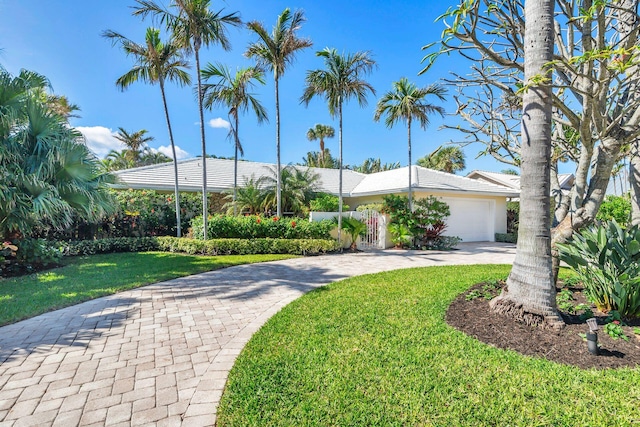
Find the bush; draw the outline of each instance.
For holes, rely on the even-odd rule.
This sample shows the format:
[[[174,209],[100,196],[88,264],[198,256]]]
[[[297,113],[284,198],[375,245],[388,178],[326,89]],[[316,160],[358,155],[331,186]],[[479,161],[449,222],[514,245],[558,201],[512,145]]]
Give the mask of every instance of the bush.
[[[90,255],[102,253],[123,252],[138,252],[158,250],[159,248],[158,241],[153,237],[121,237],[119,238],[109,238],[105,239],[89,240],[66,242],[58,242],[58,245],[65,256],[77,256]]]
[[[207,241],[183,238],[167,237],[157,237],[158,250],[173,252],[183,252],[188,254],[215,255],[223,255],[272,254],[315,255],[333,252],[339,249],[340,245],[333,239],[273,239],[267,238],[249,239],[212,239]]]
[[[24,238],[13,242],[4,242],[1,253],[4,262],[0,263],[0,275],[7,276],[5,275],[27,274],[43,268],[58,264],[63,255],[61,248],[57,244],[48,242],[43,239]]]
[[[224,239],[228,238],[243,239],[269,238],[274,239],[330,239],[330,233],[334,226],[331,220],[316,221],[312,222],[306,219],[253,216],[238,216],[216,215],[208,218],[208,239]],[[196,217],[192,222],[192,228],[193,238],[203,239],[203,224],[202,217]]]
[[[631,214],[631,202],[628,194],[624,196],[607,195],[601,205],[601,206],[595,218],[599,221],[607,221],[614,220],[622,226],[626,226],[630,220]]]
[[[495,233],[495,242],[513,243],[517,243],[517,233]]]
[[[338,212],[339,206],[339,197],[329,194],[320,194],[310,201],[310,211],[321,212]],[[343,211],[349,211],[349,206],[343,203]]]
[[[635,226],[627,230],[623,229],[614,221],[610,221],[599,226],[592,226],[574,235],[570,243],[557,245],[560,253],[560,259],[565,262],[573,269],[584,284],[585,294],[589,300],[595,304],[598,309],[604,312],[615,310],[625,317],[640,317],[640,228]]]

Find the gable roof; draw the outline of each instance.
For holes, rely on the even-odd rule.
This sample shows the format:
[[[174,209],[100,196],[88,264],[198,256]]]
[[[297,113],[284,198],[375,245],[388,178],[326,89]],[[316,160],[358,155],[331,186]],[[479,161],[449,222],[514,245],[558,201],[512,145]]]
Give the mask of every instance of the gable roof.
[[[457,192],[469,194],[497,195],[507,197],[518,197],[519,190],[478,180],[437,171],[414,165],[411,169],[412,175],[412,189],[419,190],[441,192]],[[371,174],[364,174],[343,168],[343,197],[352,197],[390,194],[408,191],[408,167]],[[112,186],[116,188],[149,189],[167,191],[174,191],[174,174],[173,163],[158,164],[113,172],[118,177],[118,183]],[[233,160],[207,158],[207,189],[211,192],[223,192],[233,189]],[[178,161],[178,173],[179,187],[181,191],[202,191],[202,158]],[[242,186],[244,182],[252,177],[257,178],[269,174],[269,170],[275,170],[275,164],[246,161],[238,161],[238,185]],[[319,191],[338,195],[339,181],[339,169],[309,168],[302,166],[294,166],[299,169],[311,169],[312,173],[318,174]]]
[[[495,184],[502,185],[512,188],[518,191],[520,190],[520,176],[518,175],[505,174],[501,173],[475,170],[466,175],[469,178],[490,182]],[[574,174],[559,174],[558,178],[561,190],[570,190],[573,184],[574,178]]]

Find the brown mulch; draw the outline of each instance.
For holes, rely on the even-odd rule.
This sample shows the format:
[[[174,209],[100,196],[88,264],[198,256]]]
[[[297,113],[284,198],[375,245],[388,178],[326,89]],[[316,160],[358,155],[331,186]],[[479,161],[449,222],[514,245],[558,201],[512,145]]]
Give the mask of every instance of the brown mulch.
[[[459,330],[483,342],[502,349],[510,349],[525,355],[541,358],[586,369],[591,368],[603,369],[608,368],[635,367],[640,365],[640,336],[633,334],[633,327],[640,325],[639,321],[629,322],[623,329],[629,340],[618,339],[614,340],[603,331],[606,315],[593,309],[599,325],[598,340],[600,346],[600,354],[596,356],[589,353],[587,349],[587,342],[579,335],[588,332],[588,326],[577,315],[561,313],[567,326],[560,331],[529,326],[492,312],[489,307],[489,300],[481,296],[467,301],[468,292],[484,293],[484,283],[480,283],[457,297],[449,307],[446,316],[447,323]],[[580,289],[573,288],[573,294],[576,305],[585,301]],[[491,296],[498,294],[500,289],[493,291]]]

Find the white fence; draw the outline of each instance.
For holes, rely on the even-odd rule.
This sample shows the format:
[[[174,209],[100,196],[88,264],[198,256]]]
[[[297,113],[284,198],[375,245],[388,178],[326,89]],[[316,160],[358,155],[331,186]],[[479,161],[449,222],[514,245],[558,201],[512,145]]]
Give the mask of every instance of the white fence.
[[[367,233],[363,236],[359,238],[357,243],[358,249],[364,250],[369,249],[385,249],[393,246],[391,241],[387,232],[388,217],[376,211],[368,210],[363,212],[353,211],[343,212],[343,217],[348,217],[355,218],[367,224]],[[310,212],[310,221],[319,221],[327,219],[332,220],[338,216],[338,212]],[[348,247],[350,243],[350,237],[343,231],[342,233],[344,246]],[[337,226],[332,234],[333,238],[337,238]]]

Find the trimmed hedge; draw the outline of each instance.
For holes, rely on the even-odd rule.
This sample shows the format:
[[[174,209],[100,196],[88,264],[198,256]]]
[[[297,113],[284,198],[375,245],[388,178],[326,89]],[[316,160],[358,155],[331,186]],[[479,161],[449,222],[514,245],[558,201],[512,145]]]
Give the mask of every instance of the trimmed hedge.
[[[156,251],[181,252],[189,254],[216,255],[273,254],[314,255],[336,251],[340,248],[336,240],[328,239],[214,239],[206,241],[167,236],[159,237],[127,238],[115,238],[70,242],[59,242],[51,243],[52,247],[60,248],[63,255],[68,256],[91,255],[100,253]]]
[[[513,243],[517,243],[517,233],[495,233],[495,242]]]
[[[216,255],[280,254],[307,255],[317,255],[337,251],[340,247],[337,241],[332,239],[273,239],[269,238],[247,239],[211,239],[206,241],[193,239],[181,239],[167,236],[157,238],[159,245],[159,250],[173,252],[183,252],[189,254]]]
[[[247,216],[213,215],[208,218],[208,227],[207,238],[212,239],[223,239],[227,238],[250,239],[262,238],[283,239],[330,239],[330,232],[336,225],[330,220],[317,221],[311,222],[305,219],[295,218],[264,217],[255,215]],[[193,219],[191,223],[193,238],[203,239],[203,222],[201,216]]]

